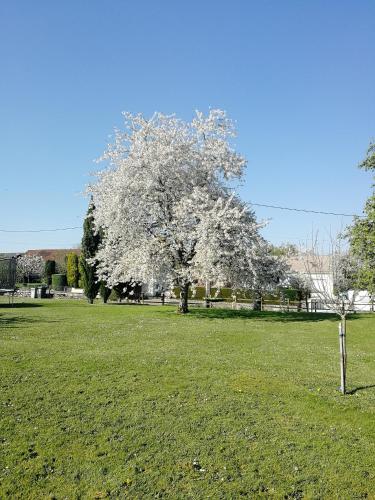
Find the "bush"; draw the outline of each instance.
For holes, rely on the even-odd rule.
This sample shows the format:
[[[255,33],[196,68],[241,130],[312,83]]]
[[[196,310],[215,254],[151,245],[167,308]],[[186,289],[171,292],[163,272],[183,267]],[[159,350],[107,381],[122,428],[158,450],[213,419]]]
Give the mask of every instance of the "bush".
[[[53,274],[52,277],[52,287],[53,289],[58,291],[63,289],[66,285],[67,283],[65,274]]]
[[[199,300],[203,300],[206,294],[205,287],[197,286],[194,291],[193,291],[191,287],[189,289],[188,299]],[[180,297],[180,287],[174,287],[173,289],[173,293],[177,299]]]
[[[120,300],[120,294],[114,289],[112,289],[108,299],[108,301],[116,302]]]
[[[78,256],[76,253],[70,252],[72,253],[67,254],[67,280],[68,286],[73,287],[78,287],[80,274],[79,271],[79,261]]]
[[[250,290],[234,290],[229,287],[224,287],[220,288],[218,293],[216,296],[217,288],[213,287],[212,286],[210,295],[211,299],[218,299],[218,301],[228,300],[232,300],[233,293],[235,294],[238,302],[244,301],[246,302],[257,299],[259,294],[254,291]],[[195,288],[195,293],[193,296],[193,290],[189,287],[189,299],[198,300],[204,300],[206,295],[206,291],[205,287],[199,286]],[[280,300],[280,295],[273,293],[263,293],[262,296],[263,300],[277,304],[278,304]],[[176,298],[179,298],[180,294],[180,287],[174,287],[173,292]],[[293,296],[292,292],[295,291],[289,288],[291,296]],[[290,298],[291,301],[295,299]],[[285,294],[285,298],[288,298]]]
[[[107,303],[108,300],[111,295],[112,291],[111,289],[107,287],[103,281],[100,282],[99,292],[101,297],[103,301],[103,303]]]
[[[219,292],[218,297],[225,299],[231,299],[232,297],[233,292],[232,288],[224,287],[222,288],[221,288]],[[213,289],[211,293],[211,297],[215,297],[216,290],[217,289]],[[213,291],[214,290],[215,290],[215,292]]]
[[[232,296],[235,292],[237,299],[253,299],[254,293],[250,291],[246,290],[239,290],[233,291],[233,289],[228,287],[223,287],[219,289],[219,292],[216,297],[217,288],[211,288],[211,292],[210,296],[212,299],[216,298],[221,300],[228,299],[232,300]],[[195,295],[191,287],[189,289],[189,299],[204,300],[206,296],[206,288],[202,286],[197,286],[195,289]],[[180,294],[180,287],[174,287],[173,292],[176,298],[179,298]]]
[[[291,301],[297,301],[298,299],[298,290],[291,288],[280,288],[280,296],[285,299],[289,299]]]

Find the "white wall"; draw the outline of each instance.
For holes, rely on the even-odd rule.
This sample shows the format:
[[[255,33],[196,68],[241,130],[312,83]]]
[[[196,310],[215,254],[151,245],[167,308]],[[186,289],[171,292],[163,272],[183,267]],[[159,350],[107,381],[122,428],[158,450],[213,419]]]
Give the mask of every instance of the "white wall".
[[[354,302],[355,302],[354,309],[356,311],[364,311],[362,312],[370,311],[372,310],[371,301],[371,299],[367,291],[359,291],[355,293]],[[353,296],[355,292],[351,289],[348,293],[348,296],[349,300],[353,300]]]

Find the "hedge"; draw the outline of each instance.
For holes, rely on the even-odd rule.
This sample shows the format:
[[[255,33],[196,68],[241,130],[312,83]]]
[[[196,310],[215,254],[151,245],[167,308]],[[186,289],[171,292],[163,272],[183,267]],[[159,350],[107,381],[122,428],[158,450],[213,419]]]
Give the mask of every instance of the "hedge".
[[[232,295],[235,293],[238,299],[248,299],[252,300],[255,295],[253,292],[246,290],[239,290],[233,291],[232,288],[226,287],[220,288],[218,293],[216,296],[217,288],[212,287],[210,296],[213,300],[214,298],[221,299],[232,299]],[[198,285],[195,289],[195,294],[191,286],[189,289],[189,299],[202,300],[206,297],[206,288]],[[180,287],[173,288],[173,292],[176,298],[179,298],[180,294]]]
[[[66,279],[66,275],[64,274],[53,274],[52,277],[52,288],[55,290],[61,290],[65,287],[67,282]]]
[[[257,292],[250,290],[234,290],[229,287],[224,287],[220,289],[218,294],[216,295],[217,288],[213,287],[211,290],[211,299],[217,299],[217,301],[224,300],[232,300],[232,295],[235,294],[238,302],[244,301],[245,302],[255,300],[258,296]],[[278,304],[285,299],[293,301],[297,300],[297,290],[289,288],[280,288],[276,293],[263,293],[262,298],[265,302]],[[201,300],[205,300],[206,290],[204,286],[196,286],[194,295],[191,286],[189,289],[189,299]],[[180,287],[174,287],[173,292],[176,298],[179,298],[180,294]]]

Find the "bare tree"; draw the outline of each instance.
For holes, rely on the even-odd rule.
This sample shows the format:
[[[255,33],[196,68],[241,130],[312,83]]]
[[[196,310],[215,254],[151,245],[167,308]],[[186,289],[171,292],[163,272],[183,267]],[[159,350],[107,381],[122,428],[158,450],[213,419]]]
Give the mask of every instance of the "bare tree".
[[[297,312],[301,312],[303,308],[302,304],[305,300],[305,306],[307,313],[309,310],[309,305],[308,300],[311,294],[310,284],[310,280],[306,279],[304,275],[295,272],[289,274],[287,279],[287,283],[289,287],[296,291],[297,308]]]
[[[346,377],[347,359],[346,338],[347,328],[346,321],[348,314],[354,310],[354,305],[357,294],[355,287],[355,277],[357,270],[356,260],[343,249],[341,238],[331,239],[331,247],[328,255],[324,255],[318,252],[317,240],[316,237],[311,249],[304,254],[305,274],[308,283],[312,293],[312,298],[324,304],[325,308],[338,315],[340,319],[339,326],[340,370],[341,385],[340,390],[344,395],[346,392]]]

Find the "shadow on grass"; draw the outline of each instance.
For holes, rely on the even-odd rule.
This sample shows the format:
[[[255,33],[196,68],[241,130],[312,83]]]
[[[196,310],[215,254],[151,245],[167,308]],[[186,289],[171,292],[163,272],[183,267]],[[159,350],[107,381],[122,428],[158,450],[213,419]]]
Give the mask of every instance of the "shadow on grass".
[[[16,328],[21,326],[25,326],[29,324],[33,324],[39,321],[33,318],[27,318],[20,316],[16,316],[6,317],[0,316],[0,329],[3,328]]]
[[[356,392],[364,390],[369,389],[375,388],[375,384],[371,384],[373,385],[362,386],[355,388],[347,392],[348,395],[354,395]]]
[[[14,304],[13,305],[8,303],[1,303],[0,305],[0,309],[13,309],[28,308],[43,307],[43,305],[38,303],[33,304],[35,303],[18,302],[14,302]]]
[[[241,318],[246,319],[253,319],[274,322],[301,322],[305,321],[309,322],[326,321],[338,322],[339,318],[336,314],[328,313],[317,313],[295,312],[262,311],[245,310],[217,309],[191,309],[188,316],[192,317],[210,319],[237,319]],[[353,315],[348,318],[348,320],[357,319],[358,315]]]
[[[29,318],[31,317],[15,316],[5,317],[0,314],[0,329],[9,328],[16,328],[25,327],[37,324],[48,323],[61,323],[61,320],[44,319],[44,318],[37,317]]]

